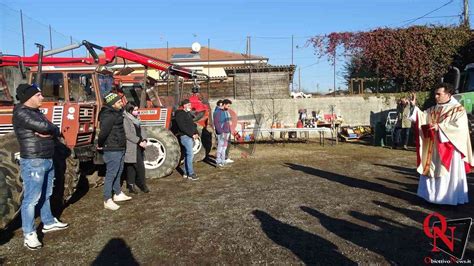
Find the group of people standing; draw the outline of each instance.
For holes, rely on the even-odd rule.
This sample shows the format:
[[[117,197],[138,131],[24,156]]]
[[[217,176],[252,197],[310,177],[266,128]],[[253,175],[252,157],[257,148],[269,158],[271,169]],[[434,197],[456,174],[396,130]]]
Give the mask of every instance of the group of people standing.
[[[175,113],[175,121],[177,128],[177,135],[183,148],[184,158],[184,164],[182,170],[184,178],[194,181],[199,179],[194,170],[193,163],[193,159],[194,153],[193,149],[195,141],[199,141],[200,136],[192,113],[191,114],[192,104],[188,99],[184,99],[180,104],[178,109]],[[231,125],[231,120],[230,108],[232,101],[228,99],[218,100],[212,117],[214,128],[217,138],[216,166],[219,168],[225,167],[229,164],[235,162],[229,158],[229,144],[232,130]]]
[[[216,107],[213,113],[213,122],[215,131],[217,138],[216,166],[220,168],[224,167],[230,163],[233,163],[233,160],[229,158],[229,145],[232,131],[231,124],[232,119],[231,118],[230,108],[232,101],[228,99],[221,100],[217,100]]]
[[[466,175],[474,165],[466,111],[462,105],[452,96],[454,92],[451,85],[443,83],[435,88],[436,105],[424,111],[416,107],[416,95],[402,101],[401,116],[401,129],[409,128],[404,120],[415,123],[417,133],[417,170],[420,175],[417,195],[432,203],[454,205],[468,203],[468,187]],[[53,159],[56,139],[60,136],[60,129],[46,118],[40,109],[43,99],[41,89],[34,85],[20,84],[17,89],[16,96],[19,101],[13,112],[13,127],[20,146],[20,170],[23,183],[23,198],[21,206],[22,228],[24,235],[24,245],[31,250],[42,248],[42,243],[38,240],[35,224],[35,208],[38,207],[43,225],[42,232],[46,233],[67,228],[68,224],[60,221],[52,215],[50,203],[55,173]],[[105,96],[105,104],[99,113],[100,127],[97,149],[103,152],[103,158],[107,168],[104,185],[104,209],[117,210],[120,206],[115,203],[132,199],[121,190],[121,176],[125,167],[127,176],[127,186],[130,193],[137,193],[138,189],[145,193],[150,192],[145,182],[144,151],[147,145],[146,136],[138,118],[138,106],[129,102],[124,107],[120,96],[111,92]],[[175,114],[175,120],[179,129],[178,136],[185,150],[183,176],[191,180],[199,179],[193,169],[193,144],[200,136],[191,112],[191,103],[187,100],[183,100]],[[218,101],[213,114],[213,121],[218,143],[216,158],[217,167],[223,167],[233,162],[228,156],[228,150],[233,124],[230,110],[231,100],[225,99]],[[403,133],[405,146],[408,133]]]
[[[133,199],[122,191],[121,180],[122,172],[126,167],[126,178],[128,191],[136,195],[138,189],[145,193],[149,192],[145,179],[144,152],[147,144],[146,137],[146,133],[140,125],[138,118],[138,107],[132,102],[128,102],[124,107],[120,96],[115,93],[109,93],[104,97],[105,103],[99,114],[100,130],[98,137],[97,149],[103,153],[103,159],[106,165],[106,173],[104,181],[104,209],[117,210],[120,206],[115,202],[127,201]]]

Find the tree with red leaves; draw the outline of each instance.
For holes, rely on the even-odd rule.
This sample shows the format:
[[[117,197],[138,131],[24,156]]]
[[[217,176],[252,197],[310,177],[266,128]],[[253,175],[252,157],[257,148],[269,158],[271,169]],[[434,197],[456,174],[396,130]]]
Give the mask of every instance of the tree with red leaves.
[[[352,32],[332,33],[328,35],[314,37],[309,40],[315,50],[315,54],[321,57],[327,55],[329,61],[333,61],[335,55],[341,55],[339,51],[343,50],[343,56],[350,57],[351,64],[346,64],[354,69],[348,69],[348,77],[357,77],[358,72],[363,72],[367,75],[383,79],[392,81],[399,91],[418,91],[429,90],[448,70],[453,63],[459,64],[463,61],[461,52],[471,43],[472,35],[468,28],[462,27],[416,26],[407,28],[392,29],[388,28],[380,28],[365,32]]]

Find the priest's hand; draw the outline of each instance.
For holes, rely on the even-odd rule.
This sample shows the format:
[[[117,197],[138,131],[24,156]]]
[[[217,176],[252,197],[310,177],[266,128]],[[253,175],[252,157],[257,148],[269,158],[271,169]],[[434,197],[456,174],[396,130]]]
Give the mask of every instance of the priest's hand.
[[[440,126],[436,123],[432,124],[430,124],[430,128],[435,131],[438,131],[439,127]]]
[[[416,93],[411,93],[410,98],[410,104],[413,106],[417,105],[416,104]]]

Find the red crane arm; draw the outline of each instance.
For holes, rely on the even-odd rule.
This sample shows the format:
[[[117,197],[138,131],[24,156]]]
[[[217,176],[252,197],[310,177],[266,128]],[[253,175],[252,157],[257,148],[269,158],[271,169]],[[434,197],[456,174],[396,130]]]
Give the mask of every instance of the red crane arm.
[[[117,57],[120,58],[138,63],[151,68],[163,71],[169,71],[171,75],[177,75],[182,77],[188,79],[194,78],[196,75],[193,71],[183,67],[178,66],[166,61],[156,58],[137,52],[125,48],[113,46],[108,47],[104,47],[100,50],[104,51],[106,64],[113,62]]]

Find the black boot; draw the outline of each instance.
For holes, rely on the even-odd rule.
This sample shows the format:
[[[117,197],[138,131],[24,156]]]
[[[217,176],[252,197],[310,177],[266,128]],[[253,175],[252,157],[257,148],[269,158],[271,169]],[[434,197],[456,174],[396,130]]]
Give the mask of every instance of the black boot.
[[[144,193],[149,193],[150,191],[146,184],[144,184],[140,186],[140,190]]]
[[[129,193],[134,194],[138,194],[138,192],[135,185],[133,184],[129,185],[127,185],[127,186]]]

